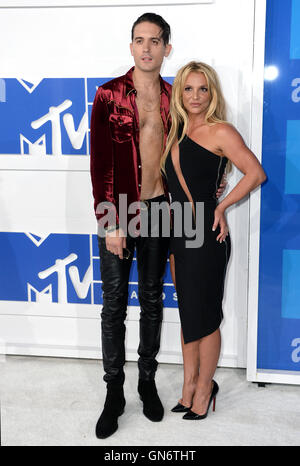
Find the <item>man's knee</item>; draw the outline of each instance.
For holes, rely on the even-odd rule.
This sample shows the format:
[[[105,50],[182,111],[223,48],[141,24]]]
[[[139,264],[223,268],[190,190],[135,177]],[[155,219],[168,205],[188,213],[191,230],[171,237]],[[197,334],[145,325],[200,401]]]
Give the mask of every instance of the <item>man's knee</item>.
[[[112,321],[119,320],[124,321],[126,318],[126,313],[128,301],[128,293],[111,293],[105,294],[104,292],[103,299],[103,306],[102,310],[101,315],[102,320],[108,321]]]

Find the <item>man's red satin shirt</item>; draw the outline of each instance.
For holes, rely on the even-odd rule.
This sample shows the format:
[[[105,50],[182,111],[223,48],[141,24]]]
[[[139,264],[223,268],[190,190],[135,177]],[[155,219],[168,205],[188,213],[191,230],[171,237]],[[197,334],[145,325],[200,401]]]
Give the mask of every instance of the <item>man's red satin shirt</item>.
[[[98,88],[94,101],[92,110],[90,131],[91,143],[91,175],[93,191],[95,213],[98,220],[105,215],[97,213],[97,206],[102,202],[109,202],[111,207],[116,211],[116,222],[119,222],[118,214],[119,210],[119,194],[127,194],[127,205],[140,199],[142,172],[141,160],[139,148],[139,125],[138,112],[135,100],[137,92],[134,87],[132,76],[134,67],[124,75],[108,82]],[[161,95],[160,110],[164,131],[164,146],[170,126],[169,107],[172,86],[160,77]],[[164,181],[164,189],[167,196],[167,188]],[[128,215],[128,222],[131,216]]]

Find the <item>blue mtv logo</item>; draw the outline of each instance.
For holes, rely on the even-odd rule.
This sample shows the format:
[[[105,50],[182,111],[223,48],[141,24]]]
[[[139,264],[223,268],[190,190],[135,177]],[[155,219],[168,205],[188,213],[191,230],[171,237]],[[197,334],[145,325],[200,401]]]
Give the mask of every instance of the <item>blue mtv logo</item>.
[[[65,303],[91,303],[91,286],[93,282],[93,267],[91,253],[91,242],[90,235],[80,235],[52,234],[44,238],[28,233],[1,233],[1,271],[0,300]]]
[[[45,237],[41,237],[30,233],[0,233],[1,256],[0,271],[1,276],[0,287],[0,300],[37,302],[58,303],[65,304],[69,303],[102,304],[102,284],[100,270],[100,261],[96,235],[64,234],[51,234]],[[134,259],[130,276],[128,305],[139,306],[138,295],[138,276],[136,260]],[[164,298],[164,305],[168,307],[177,307],[177,301],[168,266],[165,277]]]
[[[16,154],[37,156],[54,155],[89,155],[89,131],[92,106],[96,91],[98,87],[112,78],[52,78],[29,81],[23,79],[1,78],[0,83],[0,122],[1,126],[0,143],[0,154]],[[171,84],[174,78],[165,78]]]
[[[34,82],[29,82],[22,79],[0,79],[0,112],[1,132],[0,141],[1,153],[32,155],[89,155],[89,125],[92,103],[98,86],[108,79],[93,78],[89,79],[83,78],[57,78],[38,80]]]

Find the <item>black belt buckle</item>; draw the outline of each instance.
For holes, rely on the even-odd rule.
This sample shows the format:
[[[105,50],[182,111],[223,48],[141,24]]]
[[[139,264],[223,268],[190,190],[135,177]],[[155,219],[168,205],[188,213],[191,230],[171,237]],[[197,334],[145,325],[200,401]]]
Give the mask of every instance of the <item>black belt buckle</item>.
[[[145,208],[144,206],[139,207],[141,208],[139,209],[145,211],[149,209],[150,205],[149,201],[145,200],[141,200],[141,203],[145,204]]]
[[[129,249],[125,248],[123,248],[123,258],[125,259],[129,259],[131,254],[131,251]]]

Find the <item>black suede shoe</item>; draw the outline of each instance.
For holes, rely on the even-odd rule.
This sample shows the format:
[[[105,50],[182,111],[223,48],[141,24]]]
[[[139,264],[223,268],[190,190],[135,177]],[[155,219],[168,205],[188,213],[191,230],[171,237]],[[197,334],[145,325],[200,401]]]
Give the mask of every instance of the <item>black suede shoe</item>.
[[[140,399],[142,400],[143,404],[143,412],[146,417],[150,420],[154,422],[158,422],[162,420],[164,413],[164,409],[161,402],[156,389],[155,381],[153,380],[148,381],[139,379],[138,386],[138,391],[140,395]]]
[[[112,435],[118,428],[118,417],[123,414],[126,402],[124,396],[123,385],[107,384],[107,393],[104,408],[98,421],[96,427],[96,434],[97,438],[102,439],[106,438]]]

